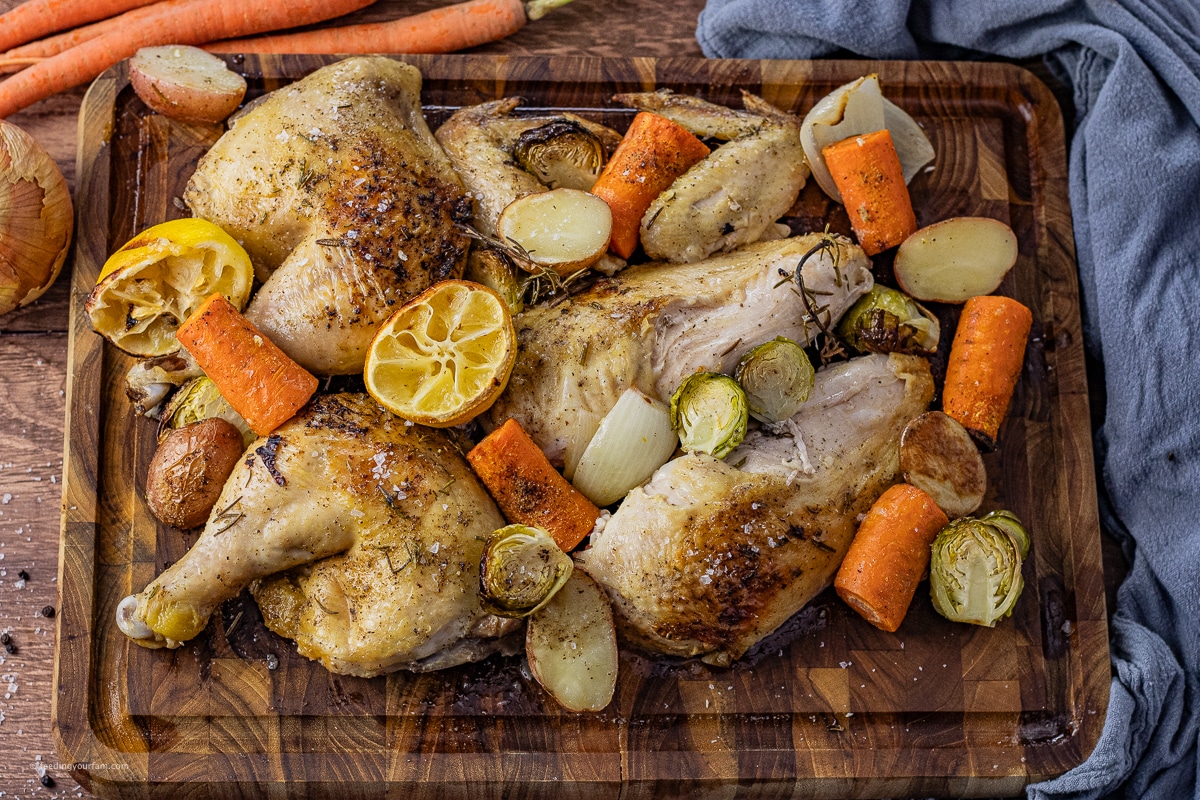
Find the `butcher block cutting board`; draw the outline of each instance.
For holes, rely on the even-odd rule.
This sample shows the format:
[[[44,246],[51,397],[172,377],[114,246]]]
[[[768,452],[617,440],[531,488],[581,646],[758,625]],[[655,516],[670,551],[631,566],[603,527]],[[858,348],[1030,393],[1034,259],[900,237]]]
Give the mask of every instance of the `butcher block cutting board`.
[[[144,480],[155,445],[155,424],[133,416],[122,383],[131,360],[90,331],[83,304],[107,255],[141,229],[187,213],[178,199],[195,164],[223,128],[174,122],[149,112],[131,90],[123,65],[108,72],[91,88],[80,115],[78,243],[73,281],[60,585],[62,596],[53,715],[61,762],[77,765],[72,775],[101,797],[241,798],[598,797],[874,797],[1007,795],[1080,763],[1095,745],[1105,717],[1110,673],[1090,432],[1061,117],[1050,92],[1028,72],[1003,64],[574,59],[532,57],[406,56],[425,76],[423,99],[432,126],[458,106],[519,94],[530,108],[572,109],[624,130],[633,114],[610,103],[612,93],[665,87],[738,106],[742,88],[801,113],[835,86],[877,71],[886,94],[925,126],[938,157],[910,186],[920,224],[958,215],[989,216],[1011,224],[1020,239],[1019,263],[1000,289],[1033,309],[1034,329],[999,450],[985,456],[990,486],[982,511],[1007,507],[1027,522],[1034,543],[1016,613],[992,629],[951,623],[935,614],[923,585],[900,632],[888,635],[867,625],[828,591],[732,668],[652,659],[623,648],[616,698],[605,712],[584,714],[565,712],[534,683],[521,657],[500,658],[432,674],[397,673],[370,680],[334,675],[264,628],[256,606],[244,596],[226,603],[201,636],[177,650],[146,650],[130,643],[113,623],[116,606],[184,553],[196,536],[155,524],[144,501]],[[336,59],[327,56],[231,58],[258,96]],[[790,214],[794,228],[848,231],[846,216],[812,184]],[[938,378],[958,310],[946,306]]]

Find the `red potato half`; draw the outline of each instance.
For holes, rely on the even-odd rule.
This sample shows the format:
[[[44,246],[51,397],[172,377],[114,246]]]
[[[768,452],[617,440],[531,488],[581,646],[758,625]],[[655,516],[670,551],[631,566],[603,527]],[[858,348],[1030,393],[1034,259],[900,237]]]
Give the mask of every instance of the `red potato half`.
[[[982,217],[955,217],[921,228],[907,238],[898,248],[894,262],[895,277],[903,291],[918,300],[952,303],[962,303],[974,296],[990,294],[996,290],[1016,261],[1018,254],[1017,237],[1008,225],[993,219]]]
[[[594,580],[579,569],[575,569],[565,584],[546,605],[530,616],[526,634],[526,654],[534,678],[565,708],[572,711],[600,711],[611,702],[615,689],[618,667],[618,651],[612,612],[607,596]]]
[[[985,465],[972,437],[959,422],[940,411],[929,411],[910,421],[902,433],[899,447],[900,467],[905,481],[928,494],[943,512],[952,519],[967,515],[979,508],[985,495],[987,482]]]
[[[224,60],[196,47],[184,46],[142,47],[129,62],[130,79],[135,92],[150,109],[165,116],[186,121],[217,123],[224,120],[238,107],[244,97],[247,86],[245,79],[228,68]]]

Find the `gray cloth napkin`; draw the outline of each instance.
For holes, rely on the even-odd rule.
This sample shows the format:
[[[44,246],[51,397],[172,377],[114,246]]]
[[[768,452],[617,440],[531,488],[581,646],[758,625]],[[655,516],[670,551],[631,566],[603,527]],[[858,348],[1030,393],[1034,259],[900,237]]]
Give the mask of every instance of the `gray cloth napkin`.
[[[1123,542],[1132,569],[1119,591],[1111,635],[1114,675],[1105,729],[1087,762],[1056,779],[1028,788],[1029,798],[1099,798],[1109,796],[1155,800],[1200,800],[1198,749],[1200,705],[1200,4],[1195,0],[1021,0],[987,3],[919,0],[710,0],[699,18],[697,38],[709,57],[816,59],[843,50],[869,59],[1043,57],[1051,70],[1072,88],[1076,128],[1070,133],[1069,186],[1082,290],[1086,347],[1104,366],[1107,401],[1104,423],[1095,436],[1103,524]]]

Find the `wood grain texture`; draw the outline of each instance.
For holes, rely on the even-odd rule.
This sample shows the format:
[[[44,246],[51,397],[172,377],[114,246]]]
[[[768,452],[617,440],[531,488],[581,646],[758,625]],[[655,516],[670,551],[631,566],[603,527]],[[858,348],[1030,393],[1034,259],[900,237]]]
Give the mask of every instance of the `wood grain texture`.
[[[68,410],[61,565],[62,600],[54,714],[61,761],[105,764],[104,770],[76,769],[76,777],[102,796],[538,796],[668,796],[702,791],[717,796],[871,797],[1016,794],[1026,782],[1059,773],[1082,760],[1098,737],[1107,702],[1109,670],[1100,548],[1061,125],[1053,99],[1043,85],[1018,68],[994,64],[823,62],[711,62],[689,59],[415,57],[427,80],[423,97],[433,124],[455,106],[509,94],[524,95],[532,107],[570,107],[623,128],[633,113],[609,105],[612,92],[667,86],[736,105],[743,87],[785,107],[804,110],[832,87],[877,70],[888,94],[924,124],[940,157],[911,187],[920,223],[962,213],[992,216],[1012,224],[1022,244],[1018,265],[1001,290],[1035,309],[1035,334],[999,449],[986,458],[992,484],[984,508],[1008,507],[1032,525],[1035,545],[1025,573],[1028,588],[1013,617],[990,630],[946,623],[920,595],[898,635],[877,632],[827,593],[731,669],[653,661],[625,650],[616,700],[603,714],[565,713],[541,692],[517,659],[500,659],[430,675],[394,674],[371,681],[332,675],[263,628],[252,602],[231,600],[198,639],[174,652],[143,650],[123,639],[112,622],[115,604],[185,552],[189,538],[154,524],[139,493],[154,443],[151,426],[130,416],[120,385],[128,360],[90,333],[81,306],[106,255],[136,230],[179,213],[172,201],[216,130],[175,124],[147,113],[115,69],[93,87],[84,106],[79,153],[79,205],[88,212],[81,228],[71,292]],[[255,92],[273,88],[332,59],[300,56],[239,61]],[[846,229],[846,217],[809,188],[795,210],[795,224]],[[956,310],[946,308],[944,341],[949,344]]]

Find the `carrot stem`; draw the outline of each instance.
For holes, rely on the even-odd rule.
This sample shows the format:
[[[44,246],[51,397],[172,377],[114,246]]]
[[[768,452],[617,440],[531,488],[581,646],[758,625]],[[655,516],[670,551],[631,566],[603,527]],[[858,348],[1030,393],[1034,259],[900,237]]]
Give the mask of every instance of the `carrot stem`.
[[[530,0],[525,5],[525,10],[527,18],[532,21],[539,19],[554,10],[569,4],[573,0]]]
[[[208,51],[220,53],[241,52],[286,54],[303,53],[404,53],[408,54],[452,52],[505,38],[526,25],[527,15],[521,0],[470,0],[390,21],[329,28],[296,33],[214,42],[205,46]]]
[[[346,14],[369,5],[374,0],[293,0],[287,3],[247,3],[236,0],[189,0],[179,5],[163,4],[160,13],[148,16],[135,26],[125,26],[84,42],[22,71],[0,84],[0,118],[4,118],[50,95],[86,83],[123,59],[132,56],[140,47],[171,44],[200,44],[225,38],[314,23]]]
[[[709,148],[689,131],[665,117],[644,111],[637,114],[591,191],[609,204],[613,217],[610,250],[628,260],[638,245],[642,218],[656,197],[696,163],[709,154]]]
[[[864,518],[837,574],[834,585],[839,596],[874,627],[890,632],[897,630],[905,617],[917,586],[930,563],[932,542],[949,521],[946,515],[928,494],[908,484],[898,484],[889,488],[875,503]]]
[[[1003,296],[976,296],[964,304],[950,352],[943,394],[943,411],[960,423],[986,448],[994,447],[1022,368],[1026,343],[1032,324],[1032,312],[1018,301]]]
[[[866,255],[874,255],[900,244],[918,228],[901,165],[890,134],[885,128],[871,133],[851,137],[824,148],[821,153],[840,193],[853,230]]]
[[[467,459],[509,522],[542,528],[549,533],[564,552],[569,552],[591,532],[600,513],[599,509],[569,483],[550,463],[543,452],[515,419],[510,419],[478,443],[467,455]]]

